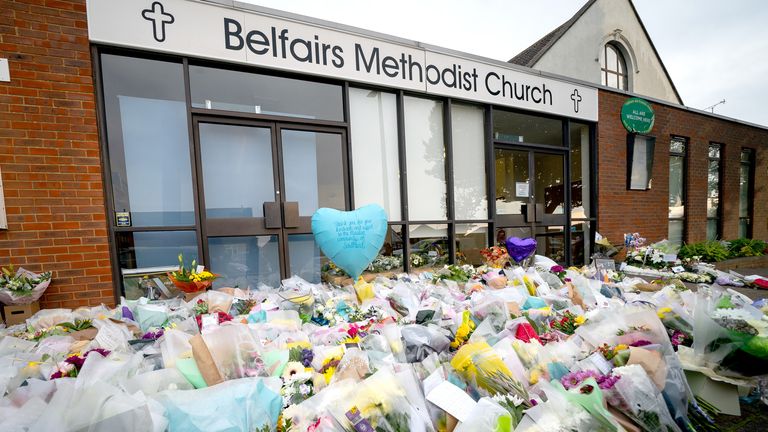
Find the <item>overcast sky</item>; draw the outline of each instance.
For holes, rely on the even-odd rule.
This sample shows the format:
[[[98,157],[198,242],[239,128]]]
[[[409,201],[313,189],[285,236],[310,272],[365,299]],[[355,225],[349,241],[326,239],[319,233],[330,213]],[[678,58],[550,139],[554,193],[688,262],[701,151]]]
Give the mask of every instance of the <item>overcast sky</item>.
[[[768,0],[634,0],[635,5],[686,106],[702,109],[725,98],[726,103],[715,107],[715,113],[768,126],[768,30]],[[385,0],[373,1],[349,0],[242,0],[252,3],[368,29],[504,61],[510,58],[571,17],[587,0]]]

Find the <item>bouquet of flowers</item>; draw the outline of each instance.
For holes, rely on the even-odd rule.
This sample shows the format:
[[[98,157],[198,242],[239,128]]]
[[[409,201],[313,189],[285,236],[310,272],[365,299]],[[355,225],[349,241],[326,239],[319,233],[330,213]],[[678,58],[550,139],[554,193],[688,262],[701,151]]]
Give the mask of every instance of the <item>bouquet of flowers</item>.
[[[504,247],[498,246],[492,246],[492,247],[481,249],[480,252],[484,259],[486,264],[487,265],[493,268],[503,268],[509,261],[509,256],[507,251]]]
[[[37,274],[21,268],[15,271],[12,265],[8,268],[2,268],[0,275],[0,302],[6,305],[21,304],[28,304],[36,301],[40,298],[51,282],[52,272],[46,272]]]
[[[184,265],[183,258],[183,254],[178,254],[179,267],[176,271],[169,273],[169,277],[176,287],[186,293],[192,293],[206,290],[211,287],[212,283],[219,276],[205,270],[198,272],[197,269],[196,260],[193,260],[189,269]]]
[[[106,357],[110,354],[110,351],[99,348],[94,348],[82,354],[76,353],[69,356],[63,361],[58,363],[56,371],[50,376],[51,380],[64,377],[77,377],[85,362],[88,356],[93,353]]]
[[[371,263],[366,270],[373,273],[378,273],[392,271],[392,270],[401,269],[403,265],[401,256],[394,256],[378,255]]]
[[[716,366],[716,370],[720,373],[739,376],[754,376],[768,373],[768,320],[764,313],[736,294],[714,289],[697,291],[696,309],[694,315],[694,331],[693,346],[697,356],[703,356],[706,363]]]

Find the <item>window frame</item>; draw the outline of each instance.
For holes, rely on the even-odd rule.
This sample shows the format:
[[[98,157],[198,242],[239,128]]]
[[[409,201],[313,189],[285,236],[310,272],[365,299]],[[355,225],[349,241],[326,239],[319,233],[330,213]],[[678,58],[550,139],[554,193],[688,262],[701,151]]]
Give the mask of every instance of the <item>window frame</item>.
[[[349,87],[379,91],[395,95],[397,114],[397,142],[401,220],[388,220],[388,226],[400,228],[403,258],[403,271],[411,272],[409,231],[412,225],[433,224],[448,225],[449,263],[457,263],[457,225],[482,224],[487,226],[486,246],[495,244],[496,223],[495,218],[495,176],[494,153],[496,141],[493,136],[493,109],[559,120],[562,126],[563,145],[557,146],[529,143],[517,143],[526,149],[560,152],[564,154],[564,176],[570,181],[571,146],[570,139],[570,122],[589,125],[589,143],[581,149],[589,152],[590,173],[583,173],[583,180],[590,182],[590,217],[571,220],[571,206],[570,187],[565,188],[567,206],[563,231],[565,260],[570,264],[572,257],[572,226],[586,221],[589,225],[589,233],[583,233],[591,239],[598,228],[597,210],[598,204],[596,123],[561,116],[449,97],[427,96],[422,93],[378,85],[340,80],[303,74],[201,59],[185,56],[96,44],[92,44],[91,49],[103,174],[104,202],[107,218],[107,235],[110,245],[112,274],[115,301],[119,301],[123,288],[118,246],[116,237],[119,232],[182,231],[194,230],[197,237],[198,257],[206,257],[207,247],[204,210],[201,206],[201,178],[198,172],[201,168],[196,157],[195,118],[205,115],[233,121],[260,121],[307,126],[317,128],[330,127],[344,129],[346,158],[345,165],[348,210],[355,208],[350,122]],[[103,75],[100,65],[102,53],[138,58],[161,60],[182,63],[187,113],[195,222],[194,226],[117,227],[115,221],[108,139],[105,133],[107,122],[104,106]],[[342,85],[343,121],[319,120],[192,107],[189,71],[190,65],[204,66],[332,84]],[[447,216],[446,220],[409,220],[408,215],[408,180],[405,134],[404,101],[406,96],[432,99],[442,102],[443,138],[444,143]],[[452,125],[452,105],[456,104],[476,106],[483,109],[485,190],[487,202],[487,217],[483,219],[455,219],[454,167],[461,164],[454,161]],[[590,241],[588,255],[594,251],[594,244]]]
[[[603,47],[603,56],[601,66],[601,83],[605,86],[625,91],[629,91],[629,66],[623,49],[617,42],[609,41]],[[609,49],[616,53],[616,60],[615,69],[612,69],[608,63],[608,51]],[[618,86],[614,86],[609,83],[609,76],[615,76],[619,84]],[[623,66],[624,72],[621,72],[621,66]]]

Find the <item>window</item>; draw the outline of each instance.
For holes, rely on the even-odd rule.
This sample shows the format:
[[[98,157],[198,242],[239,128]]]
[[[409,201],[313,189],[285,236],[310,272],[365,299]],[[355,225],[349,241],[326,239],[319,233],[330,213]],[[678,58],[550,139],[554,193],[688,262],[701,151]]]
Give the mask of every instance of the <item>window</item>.
[[[752,216],[754,197],[754,149],[745,148],[741,150],[740,161],[739,198],[740,205],[739,208],[739,238],[752,238]]]
[[[687,184],[686,181],[686,161],[687,139],[680,137],[672,137],[670,143],[669,187],[669,211],[668,216],[669,220],[668,237],[669,241],[676,244],[681,245],[685,239],[685,204]]]
[[[408,196],[408,220],[433,221],[441,221],[447,219],[445,152],[443,126],[443,102],[435,100],[406,96],[404,100],[405,135],[407,171],[408,180],[407,184]]]
[[[601,83],[606,86],[616,88],[622,90],[629,90],[628,79],[628,69],[626,60],[618,44],[609,41],[604,47],[603,63],[601,66]]]
[[[708,150],[708,175],[707,198],[707,240],[713,240],[721,238],[722,233],[720,220],[721,218],[721,208],[720,203],[721,187],[720,183],[721,171],[721,160],[722,144],[710,143]]]
[[[390,221],[402,220],[400,191],[398,143],[397,110],[396,95],[373,90],[350,88],[349,91],[352,158],[355,204],[357,208],[373,203],[381,205],[387,212]]]
[[[590,141],[591,129],[588,124],[570,123],[570,170],[571,192],[571,264],[576,265],[583,265],[589,263],[593,237],[591,229],[596,226],[596,219],[592,210],[591,189],[591,162]]]

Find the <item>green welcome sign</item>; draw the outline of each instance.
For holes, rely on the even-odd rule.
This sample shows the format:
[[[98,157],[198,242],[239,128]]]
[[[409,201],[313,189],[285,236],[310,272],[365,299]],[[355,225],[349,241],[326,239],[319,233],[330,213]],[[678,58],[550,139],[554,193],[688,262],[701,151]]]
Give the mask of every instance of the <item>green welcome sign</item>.
[[[622,123],[626,130],[631,133],[647,134],[651,131],[654,124],[654,112],[650,104],[645,100],[638,98],[629,98],[623,105],[621,111],[621,117]]]

